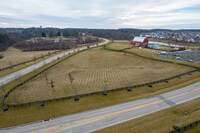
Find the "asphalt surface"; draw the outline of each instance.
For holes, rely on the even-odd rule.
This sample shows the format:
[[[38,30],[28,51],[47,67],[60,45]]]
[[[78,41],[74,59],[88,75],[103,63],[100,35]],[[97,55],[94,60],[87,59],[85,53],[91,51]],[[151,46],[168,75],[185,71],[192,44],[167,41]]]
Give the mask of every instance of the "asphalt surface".
[[[158,57],[165,59],[171,60],[182,61],[195,62],[199,62],[200,60],[200,50],[185,50],[183,51],[169,52],[164,55],[158,54]],[[176,59],[170,58],[168,58],[165,56],[178,57],[180,58],[174,58]],[[188,56],[189,57],[184,57],[184,56]]]
[[[37,122],[10,128],[0,130],[0,133],[65,133],[85,133],[97,130],[114,125],[120,123],[133,119],[158,111],[178,105],[195,99],[200,98],[200,82],[193,84],[174,91],[151,97],[138,100],[120,104],[102,108],[75,114],[61,117],[57,118],[44,122]]]
[[[153,41],[149,41],[149,44],[158,45],[165,46],[174,47],[172,46],[177,47],[183,47],[183,46],[183,45],[172,44],[160,42]],[[186,47],[188,46],[184,46],[185,47]]]
[[[0,85],[3,85],[20,77],[21,76],[25,75],[41,67],[42,66],[51,62],[58,59],[59,58],[64,56],[70,53],[73,53],[79,50],[80,51],[85,49],[89,49],[86,47],[82,47],[80,48],[79,48],[69,51],[56,55],[45,60],[35,64],[28,67],[15,72],[5,76],[1,77],[0,78]],[[110,41],[106,39],[104,39],[104,42],[103,42],[99,44],[98,44],[99,46],[107,44]],[[90,48],[97,47],[97,45],[92,45],[91,47],[90,45]]]

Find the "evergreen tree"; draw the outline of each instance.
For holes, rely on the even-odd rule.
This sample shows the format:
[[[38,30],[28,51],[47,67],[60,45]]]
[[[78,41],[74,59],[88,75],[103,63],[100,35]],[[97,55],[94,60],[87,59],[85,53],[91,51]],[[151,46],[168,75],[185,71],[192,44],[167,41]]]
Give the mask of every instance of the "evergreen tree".
[[[46,33],[44,32],[42,32],[41,36],[44,37],[46,37]]]
[[[57,36],[61,36],[61,33],[59,32],[58,31]]]

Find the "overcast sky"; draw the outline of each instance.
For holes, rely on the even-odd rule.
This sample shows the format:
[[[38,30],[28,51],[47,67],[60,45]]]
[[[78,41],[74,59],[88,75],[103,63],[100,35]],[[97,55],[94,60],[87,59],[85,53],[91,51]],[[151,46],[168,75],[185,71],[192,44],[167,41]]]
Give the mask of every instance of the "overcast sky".
[[[191,28],[189,29],[200,28],[200,0],[0,0],[0,27],[34,27],[41,26],[45,27],[74,28],[107,28],[112,29],[121,28],[161,28],[178,29],[182,29]]]

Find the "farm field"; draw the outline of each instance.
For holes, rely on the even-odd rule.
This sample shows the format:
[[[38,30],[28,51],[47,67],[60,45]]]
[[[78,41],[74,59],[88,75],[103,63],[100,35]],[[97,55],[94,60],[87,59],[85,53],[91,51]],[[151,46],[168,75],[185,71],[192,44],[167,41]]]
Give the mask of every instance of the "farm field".
[[[128,43],[121,43],[115,42],[111,44],[110,43],[109,48],[120,50],[121,49],[123,49],[132,47],[134,46]]]
[[[128,41],[130,40],[113,40],[113,43],[126,43],[131,44],[129,43],[133,40]]]
[[[191,75],[186,75],[181,78],[182,79],[177,78],[172,80],[171,79],[169,83],[159,83],[152,86],[152,88],[151,88],[147,86],[136,88],[133,91],[129,92],[125,91],[127,90],[110,93],[106,97],[101,95],[98,95],[90,96],[82,98],[77,102],[73,100],[67,100],[49,103],[44,107],[41,107],[39,103],[39,105],[14,108],[9,109],[9,111],[5,112],[0,112],[0,128],[8,127],[23,124],[57,117],[76,113],[90,110],[104,107],[135,100],[148,97],[154,96],[163,93],[171,91],[194,83],[200,81],[200,72],[196,72]],[[0,104],[0,109],[2,109],[2,104]],[[2,94],[1,92],[0,90],[0,94]]]
[[[41,56],[44,55],[48,54],[48,52],[53,52],[56,50],[44,51],[38,51],[28,52],[24,52],[18,49],[14,48],[12,48],[11,51],[8,50],[4,52],[2,52],[3,57],[4,58],[0,59],[0,68],[4,68],[5,67],[10,66],[10,62],[12,65],[19,63],[32,59],[34,59],[34,55],[36,58]]]
[[[162,51],[156,50],[154,50],[146,48],[132,47],[134,48],[124,50],[130,52],[140,55],[141,55],[145,57],[157,59],[164,60],[166,59],[159,58],[157,55]],[[119,50],[120,48],[122,49],[126,47],[124,46],[129,44],[124,43],[117,43],[117,44],[116,46],[114,42],[113,44],[109,45],[108,48],[115,49]],[[188,64],[186,65],[191,65],[195,66],[200,67],[200,62],[193,62],[193,63],[182,61],[172,61],[172,62],[176,63],[180,62],[178,63]],[[131,48],[131,45],[130,46]],[[127,47],[128,49],[128,46]]]
[[[2,52],[0,53],[4,56],[2,57],[4,58],[0,59],[0,68],[9,67],[7,66],[13,65],[29,60],[34,59],[34,57],[35,55],[35,58],[40,57],[40,56],[48,54],[49,52],[51,53],[55,51],[57,51],[57,50],[41,51],[24,52],[18,49],[14,48],[12,48],[11,51],[8,50],[4,52]],[[5,75],[11,73],[28,66],[38,62],[42,60],[44,60],[42,59],[37,59],[36,61],[30,62],[23,65],[17,66],[11,69],[4,70],[0,72],[0,77]],[[47,56],[43,58],[45,59],[50,57],[48,56]]]
[[[124,55],[124,53],[114,52],[107,51],[102,48],[97,48],[88,50],[72,57],[60,64],[49,70],[47,74],[48,81],[46,81],[46,76],[43,74],[33,81],[24,85],[13,92],[11,94],[7,99],[6,103],[21,103],[47,99],[61,97],[70,96],[76,94],[81,94],[104,90],[108,89],[112,89],[139,84],[150,82],[162,79],[182,73],[191,70],[190,68],[177,65],[154,61],[135,56],[130,54]],[[74,80],[71,86],[68,75],[69,71],[74,79]],[[51,88],[50,80],[53,80],[54,84],[54,88]]]
[[[198,120],[199,120],[200,108],[200,106],[196,106],[200,104],[200,99],[198,99],[187,103],[183,104],[167,109],[157,112],[151,114],[135,119],[119,124],[94,132],[95,133],[109,133],[113,132],[118,133],[128,133],[132,132],[137,133],[141,133],[145,132],[150,133],[165,133],[169,132],[173,130],[172,126],[175,125],[181,127],[185,126]],[[200,131],[200,127],[199,125],[186,131],[180,133],[197,133]],[[186,112],[190,115],[185,115],[185,113]],[[176,112],[173,111],[175,110]]]

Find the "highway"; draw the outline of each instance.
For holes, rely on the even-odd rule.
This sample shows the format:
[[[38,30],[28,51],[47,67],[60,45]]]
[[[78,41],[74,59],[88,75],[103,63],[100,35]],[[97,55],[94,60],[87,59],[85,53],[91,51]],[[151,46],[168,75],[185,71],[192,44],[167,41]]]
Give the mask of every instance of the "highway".
[[[200,82],[184,87],[174,91],[168,92],[160,95],[129,102],[120,104],[102,108],[94,110],[83,112],[71,115],[61,117],[57,118],[44,122],[42,121],[14,127],[0,130],[0,133],[86,133],[101,129],[107,127],[120,123],[133,119],[152,113],[158,111],[178,105],[195,99],[200,98]]]
[[[49,58],[45,60],[30,66],[15,72],[5,76],[1,77],[0,78],[0,85],[3,85],[18,78],[19,77],[27,74],[41,67],[42,66],[51,62],[58,59],[59,58],[69,54],[69,53],[73,53],[79,50],[79,51],[87,49],[86,45],[85,47],[83,47],[75,49],[59,54]],[[106,39],[102,39],[105,41],[103,42],[98,44],[98,46],[104,45],[108,43],[110,41]],[[95,45],[91,45],[90,48],[97,47],[96,43]]]

